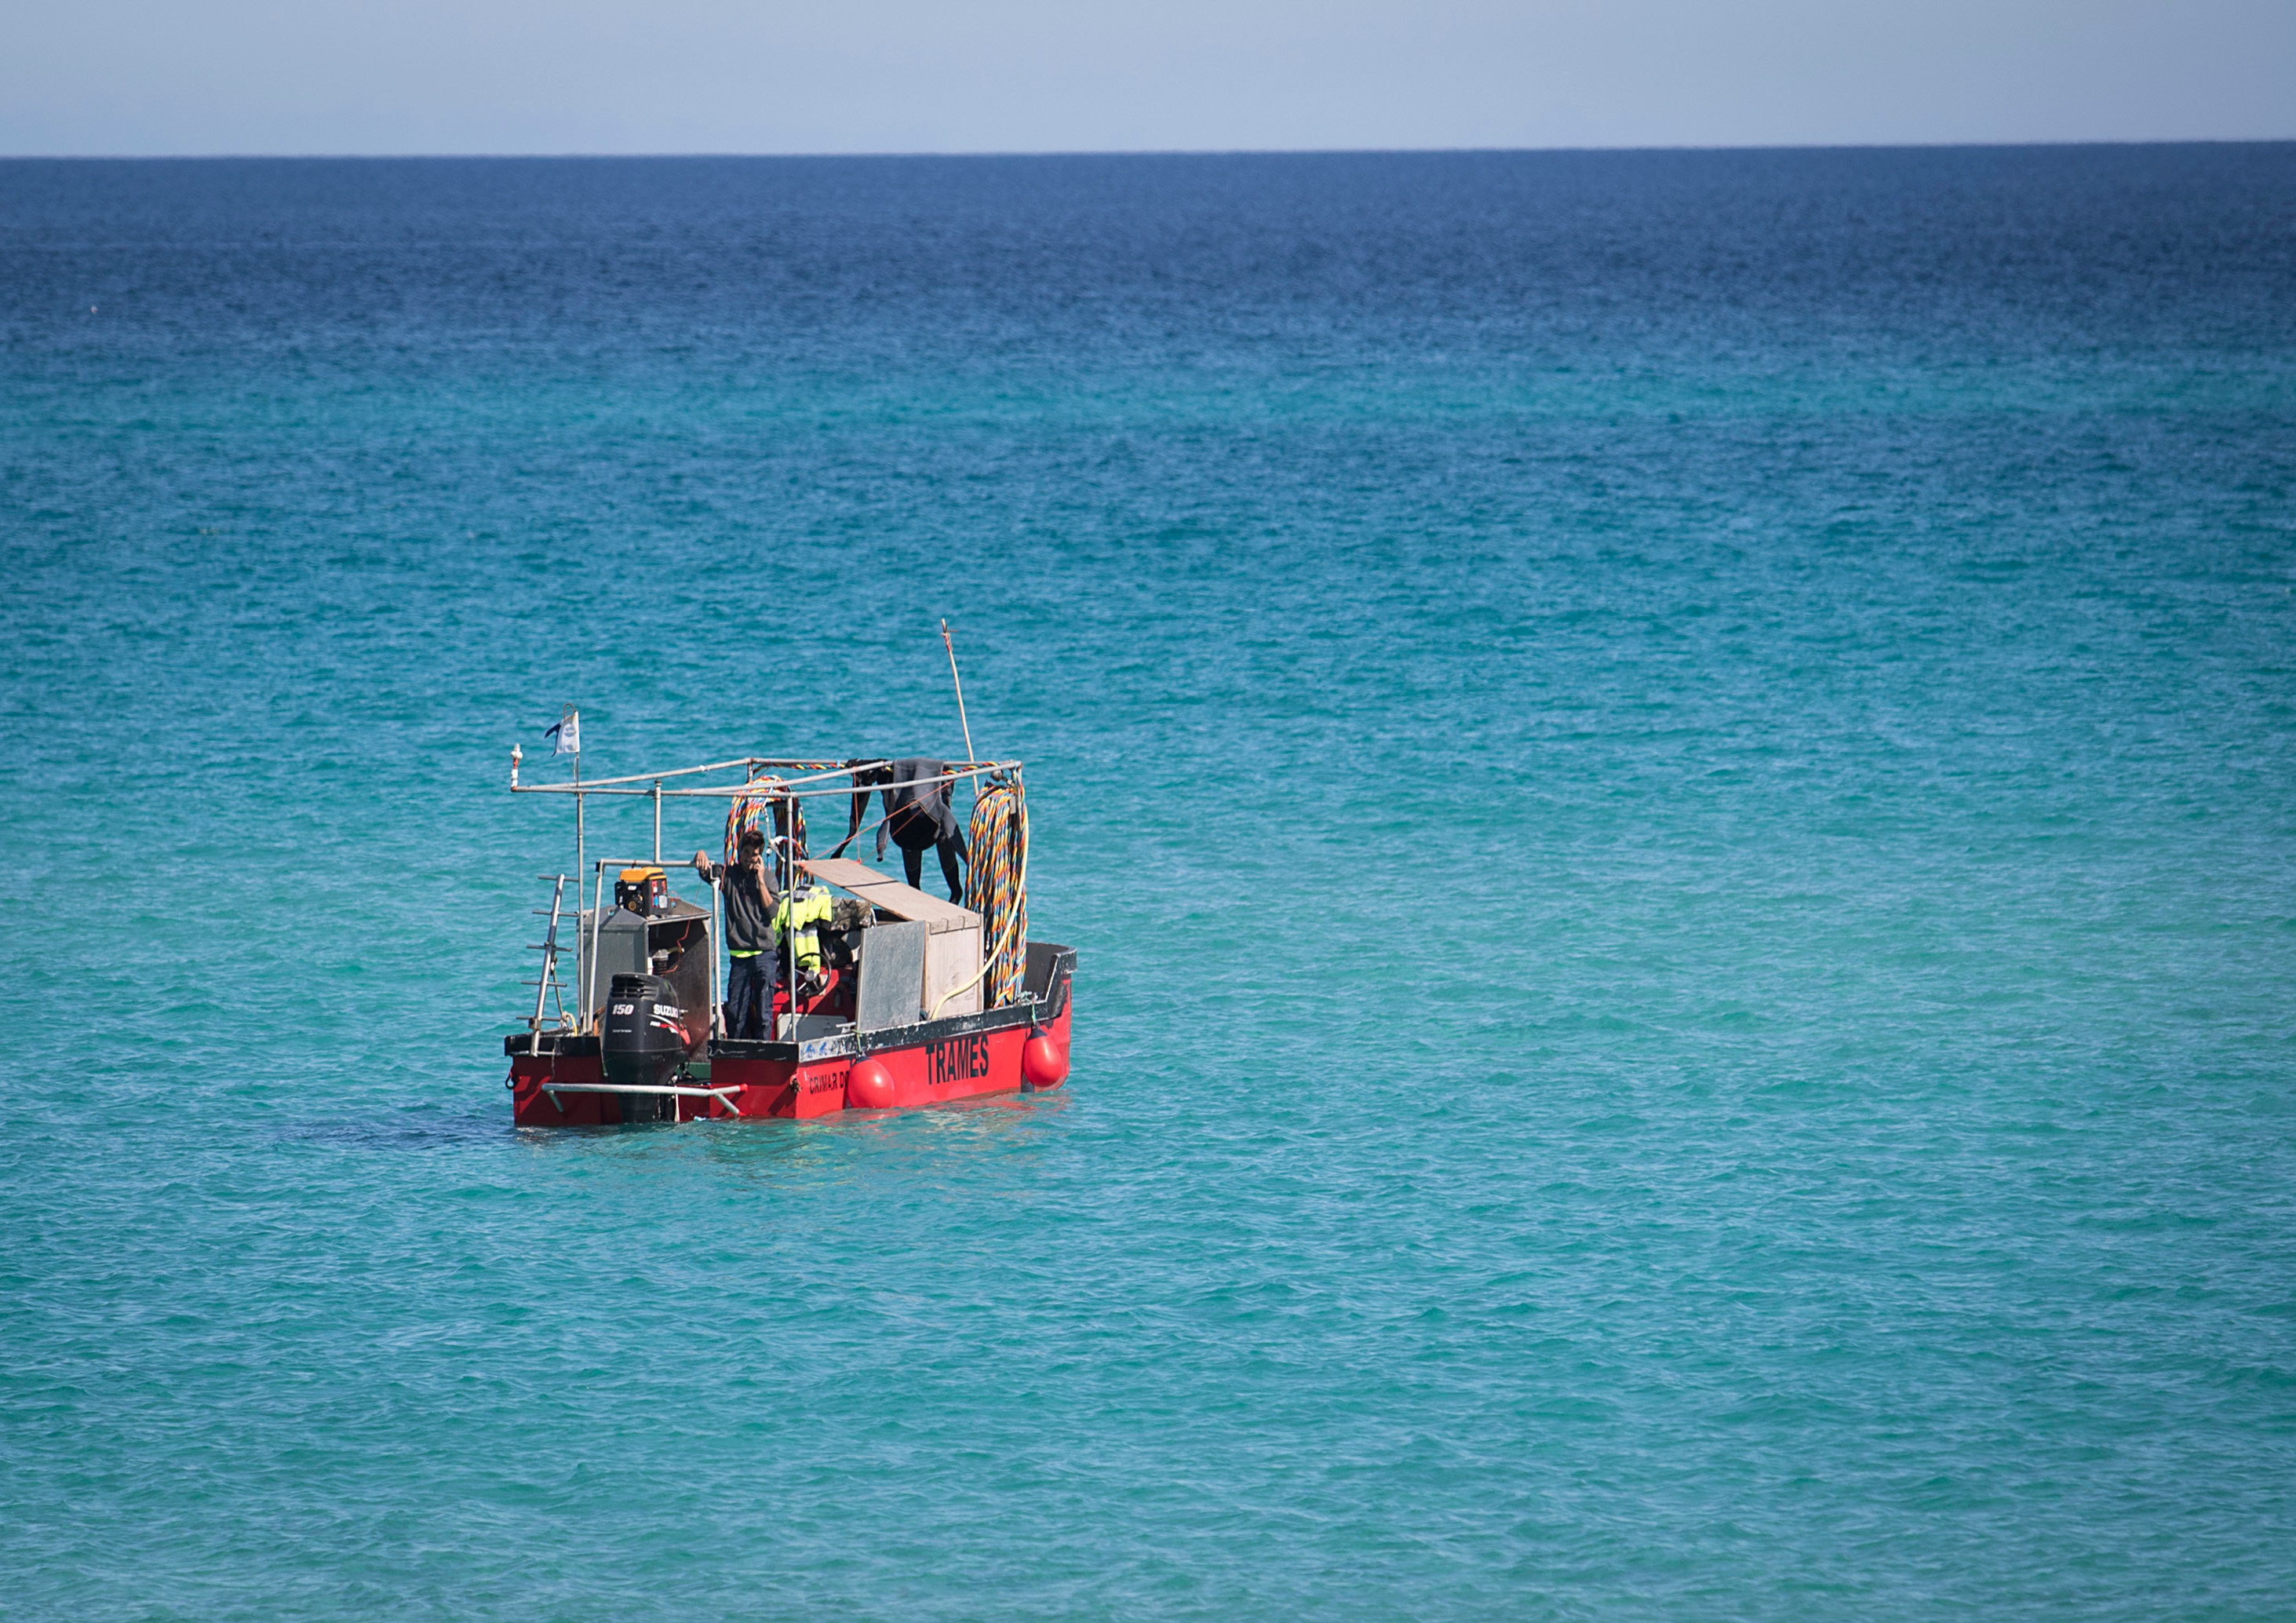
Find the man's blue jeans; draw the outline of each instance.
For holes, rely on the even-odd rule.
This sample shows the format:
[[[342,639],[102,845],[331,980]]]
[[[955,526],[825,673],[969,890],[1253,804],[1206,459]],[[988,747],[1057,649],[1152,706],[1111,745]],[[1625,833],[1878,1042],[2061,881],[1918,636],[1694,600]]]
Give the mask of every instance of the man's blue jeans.
[[[762,954],[731,957],[726,1014],[726,1034],[729,1037],[763,1039],[770,1009],[774,967],[771,958]]]

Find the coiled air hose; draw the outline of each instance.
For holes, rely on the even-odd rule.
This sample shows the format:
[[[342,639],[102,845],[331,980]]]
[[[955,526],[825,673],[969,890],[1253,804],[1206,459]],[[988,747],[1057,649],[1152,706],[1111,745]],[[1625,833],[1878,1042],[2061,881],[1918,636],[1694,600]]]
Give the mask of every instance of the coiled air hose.
[[[1024,791],[1019,772],[994,775],[977,794],[968,829],[969,860],[964,904],[981,916],[984,939],[988,944],[980,972],[942,996],[930,1012],[936,1019],[947,1003],[985,980],[983,1009],[1004,1006],[1019,1000],[1025,991],[1027,931],[1026,883],[1029,851],[1029,829]]]

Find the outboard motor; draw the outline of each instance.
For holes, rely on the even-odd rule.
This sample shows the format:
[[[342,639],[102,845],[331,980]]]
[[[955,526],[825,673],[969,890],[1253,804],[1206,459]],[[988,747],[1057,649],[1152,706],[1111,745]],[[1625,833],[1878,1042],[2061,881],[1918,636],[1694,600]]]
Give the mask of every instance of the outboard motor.
[[[617,974],[611,978],[607,1016],[601,1046],[603,1074],[608,1086],[659,1086],[690,1053],[683,1011],[668,981],[652,975]]]

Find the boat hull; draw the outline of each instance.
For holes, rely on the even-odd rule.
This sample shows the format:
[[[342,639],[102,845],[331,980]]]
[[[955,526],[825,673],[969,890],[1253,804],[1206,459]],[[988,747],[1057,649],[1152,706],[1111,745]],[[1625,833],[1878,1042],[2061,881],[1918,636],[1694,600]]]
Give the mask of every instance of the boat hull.
[[[1024,1070],[1024,1048],[1034,1035],[1046,1034],[1064,1059],[1070,1049],[1073,952],[1062,947],[1051,963],[1047,984],[1034,1000],[1018,1005],[854,1037],[850,1033],[799,1044],[712,1040],[706,1059],[652,1093],[611,1087],[605,1081],[595,1037],[517,1036],[506,1039],[514,1120],[521,1127],[594,1127],[693,1120],[819,1118],[857,1107],[848,1097],[852,1070],[865,1058],[882,1064],[892,1079],[892,1109],[907,1109],[992,1094],[1030,1091],[1034,1086]]]

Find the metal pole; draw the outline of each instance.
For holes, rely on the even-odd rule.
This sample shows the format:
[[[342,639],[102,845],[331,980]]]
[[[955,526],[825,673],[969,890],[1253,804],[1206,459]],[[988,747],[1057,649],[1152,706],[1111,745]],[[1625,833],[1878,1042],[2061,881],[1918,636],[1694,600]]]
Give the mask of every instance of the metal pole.
[[[593,918],[585,993],[585,1018],[594,1020],[596,1004],[594,983],[597,963],[598,934],[603,914],[603,872],[604,865],[603,861],[598,866],[596,884],[594,888]]]
[[[586,865],[584,798],[580,789],[578,713],[577,713],[575,742],[576,747],[573,752],[573,776],[578,850],[577,883],[581,867]],[[580,931],[578,927],[578,984],[586,988],[588,984],[588,958],[586,955]]]
[[[797,799],[791,796],[786,802],[790,811],[787,852],[789,865],[786,870],[779,906],[784,915],[783,937],[786,951],[791,1040],[795,1041],[798,1015],[794,959],[794,935],[796,863],[794,843]]]
[[[714,1035],[724,1037],[723,994],[720,978],[720,957],[724,948],[722,897],[720,886],[724,872],[720,869],[720,880],[711,881],[713,899],[712,917],[711,988],[712,1030]]]
[[[653,863],[659,866],[661,860],[660,836],[661,802],[662,794],[660,781],[657,779],[653,785]]]
[[[953,643],[947,620],[942,619],[941,627],[952,669],[966,749],[968,766],[975,760],[962,693],[961,679],[957,673],[957,667],[953,650]]]

